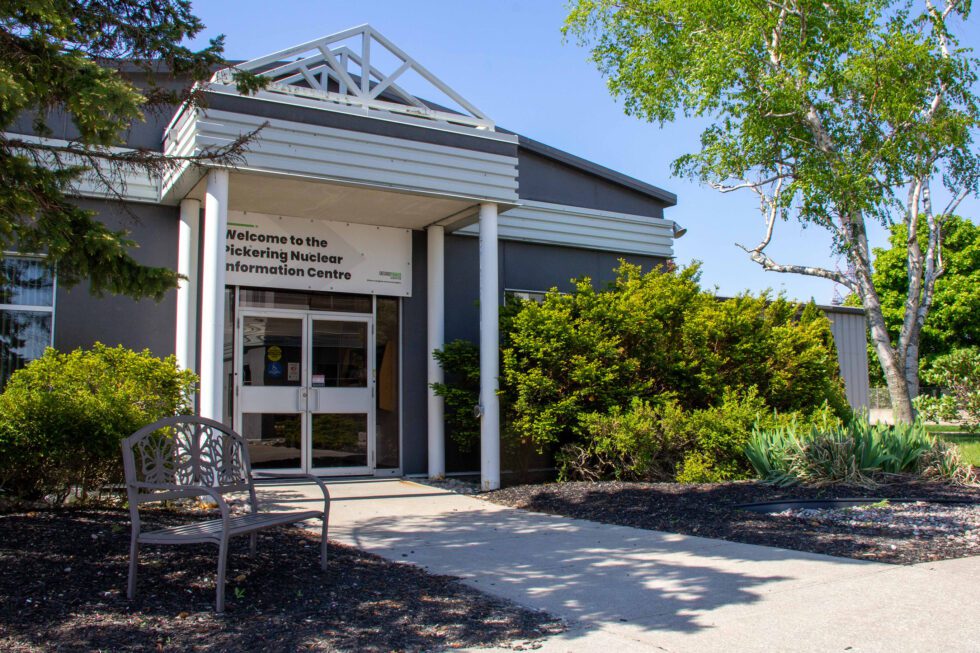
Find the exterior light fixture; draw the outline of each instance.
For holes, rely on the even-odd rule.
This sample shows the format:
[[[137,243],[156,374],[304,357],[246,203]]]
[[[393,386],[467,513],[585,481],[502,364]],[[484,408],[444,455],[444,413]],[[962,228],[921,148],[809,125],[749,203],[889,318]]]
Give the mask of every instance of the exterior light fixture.
[[[673,238],[677,239],[682,237],[687,233],[687,229],[682,227],[678,223],[672,222]]]

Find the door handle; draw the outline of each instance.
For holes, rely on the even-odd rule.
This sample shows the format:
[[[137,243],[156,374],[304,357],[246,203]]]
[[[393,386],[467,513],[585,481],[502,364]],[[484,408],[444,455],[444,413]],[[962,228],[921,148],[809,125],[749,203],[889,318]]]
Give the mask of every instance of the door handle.
[[[319,411],[319,392],[315,389],[310,389],[308,397],[312,400],[312,406],[308,401],[308,411]]]
[[[301,387],[297,389],[297,397],[296,408],[298,412],[305,412],[307,409],[307,388]]]

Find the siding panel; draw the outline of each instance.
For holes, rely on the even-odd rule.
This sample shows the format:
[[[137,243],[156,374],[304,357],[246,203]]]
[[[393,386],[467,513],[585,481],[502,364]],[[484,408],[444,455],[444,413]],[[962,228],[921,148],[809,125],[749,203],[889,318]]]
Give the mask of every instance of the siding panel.
[[[540,202],[525,201],[522,205],[507,211],[499,216],[499,237],[503,239],[604,251],[668,258],[673,256],[672,222],[663,219]],[[478,225],[472,224],[458,231],[462,235],[478,235]]]
[[[196,112],[174,124],[165,141],[165,150],[184,153],[227,144],[242,134],[250,132],[267,122],[245,156],[244,169],[305,176],[342,182],[391,188],[425,194],[444,195],[513,204],[517,199],[517,158],[509,156],[365,133],[274,119],[266,121],[259,117],[223,111],[209,110]],[[170,179],[163,192],[178,184],[178,180]]]
[[[849,403],[855,410],[862,411],[869,407],[869,390],[868,359],[865,318],[863,314],[828,310],[827,314],[838,351],[838,359]]]

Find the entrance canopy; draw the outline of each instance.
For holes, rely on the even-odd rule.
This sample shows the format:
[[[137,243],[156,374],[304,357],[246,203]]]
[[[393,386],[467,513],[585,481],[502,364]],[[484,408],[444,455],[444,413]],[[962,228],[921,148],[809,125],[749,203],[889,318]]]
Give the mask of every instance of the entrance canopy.
[[[369,25],[363,25],[261,57],[218,72],[204,89],[205,107],[182,106],[164,132],[164,152],[176,155],[193,155],[229,145],[245,134],[256,134],[231,174],[231,208],[313,218],[327,216],[359,223],[420,229],[436,223],[450,225],[455,214],[474,214],[479,203],[490,202],[509,207],[517,205],[517,135],[497,131],[490,118]],[[161,183],[161,202],[174,203],[186,198],[204,199],[204,171],[188,165],[169,174]],[[254,94],[241,95],[232,81],[235,69],[254,72],[270,79],[267,87]]]

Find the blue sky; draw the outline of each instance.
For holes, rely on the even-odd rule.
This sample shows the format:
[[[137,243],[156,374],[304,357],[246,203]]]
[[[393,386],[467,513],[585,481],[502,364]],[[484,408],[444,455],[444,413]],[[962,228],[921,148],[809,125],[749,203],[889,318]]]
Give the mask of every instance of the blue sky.
[[[564,43],[560,29],[567,11],[562,0],[343,0],[259,2],[255,0],[209,1],[193,1],[194,12],[208,25],[203,38],[225,33],[227,58],[250,59],[359,24],[370,23],[501,126],[674,192],[680,201],[666,215],[688,229],[688,234],[675,242],[677,262],[703,261],[703,285],[726,295],[769,288],[795,299],[831,303],[836,289],[830,281],[761,271],[735,243],[754,245],[763,233],[757,205],[749,194],[723,194],[669,174],[672,160],[698,147],[699,126],[683,119],[662,128],[625,115],[588,57],[588,52],[573,42]],[[838,263],[830,257],[829,238],[824,232],[792,222],[780,224],[768,252],[779,262],[835,267]],[[960,24],[956,30],[974,49],[980,47],[980,19],[975,14],[968,24]],[[962,204],[960,212],[977,220],[980,215],[980,201],[973,199]],[[884,244],[884,230],[871,228],[872,244]]]

